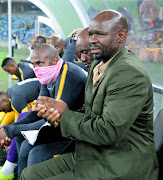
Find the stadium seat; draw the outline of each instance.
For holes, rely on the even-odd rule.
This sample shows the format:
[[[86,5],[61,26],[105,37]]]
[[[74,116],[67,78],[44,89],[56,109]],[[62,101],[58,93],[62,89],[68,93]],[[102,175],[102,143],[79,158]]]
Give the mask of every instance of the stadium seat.
[[[12,18],[12,33],[15,35],[20,35],[19,43],[20,42],[24,43],[25,41],[30,47],[31,43],[30,39],[33,39],[35,32],[35,17],[32,15],[27,16],[25,15],[13,15]],[[2,27],[0,27],[0,41],[8,41],[8,25],[7,20],[8,22],[8,16],[6,15],[0,15],[0,25],[2,25]],[[40,24],[41,26],[40,30],[40,34],[44,34],[45,37],[50,38],[50,35],[54,34],[54,31],[50,28],[48,26],[44,25],[44,28],[41,22]],[[29,31],[27,28],[27,23],[30,23],[31,25]],[[24,24],[24,27],[22,27],[22,24]]]
[[[163,180],[163,109],[161,109],[158,114],[154,122],[154,140],[157,153],[158,160],[159,166],[159,179],[157,180]]]

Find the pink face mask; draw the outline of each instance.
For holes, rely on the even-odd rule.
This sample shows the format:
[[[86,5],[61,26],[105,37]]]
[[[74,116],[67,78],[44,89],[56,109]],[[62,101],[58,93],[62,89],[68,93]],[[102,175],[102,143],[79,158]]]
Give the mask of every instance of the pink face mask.
[[[56,63],[58,64],[44,67],[36,67],[33,69],[37,78],[38,78],[41,84],[46,85],[50,83],[51,81],[52,83],[55,82],[60,72],[61,66],[62,68],[63,60],[61,59]]]

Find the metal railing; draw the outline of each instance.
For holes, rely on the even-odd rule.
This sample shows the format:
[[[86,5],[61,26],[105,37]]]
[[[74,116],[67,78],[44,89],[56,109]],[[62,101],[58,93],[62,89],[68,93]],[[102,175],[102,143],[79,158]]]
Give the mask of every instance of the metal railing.
[[[163,107],[163,87],[156,85],[153,84],[152,87],[153,85],[154,99],[154,121],[156,117],[159,112]]]

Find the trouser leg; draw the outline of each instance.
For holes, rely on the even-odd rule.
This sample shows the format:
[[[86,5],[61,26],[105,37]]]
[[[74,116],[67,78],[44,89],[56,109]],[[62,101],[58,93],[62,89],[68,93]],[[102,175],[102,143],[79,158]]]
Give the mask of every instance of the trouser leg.
[[[16,146],[15,138],[13,138],[12,142],[11,142],[8,154],[7,159],[9,162],[16,163],[18,159],[17,151]]]
[[[61,141],[59,142],[51,143],[38,145],[34,147],[33,148],[30,152],[28,156],[28,161],[27,166],[29,166],[40,163],[49,159],[53,158],[54,155],[56,155],[60,154],[65,147],[69,144],[69,141]]]
[[[28,143],[27,140],[24,140],[21,145],[18,158],[18,180],[19,178],[21,173],[24,168],[27,167],[27,163],[28,155],[30,151],[33,147],[33,146]]]
[[[26,139],[22,136],[24,135],[20,135],[15,137],[16,142],[16,146],[18,155],[19,155],[19,153],[21,146],[22,142]]]
[[[45,180],[74,180],[75,179],[74,175],[74,171],[67,171],[67,172],[57,175],[54,177],[52,177],[44,179]]]
[[[64,180],[73,180],[74,178],[74,171],[73,173],[74,167],[74,154],[72,153],[67,153],[51,159],[35,165],[28,167],[24,169],[21,175],[20,180],[36,180],[47,179],[60,180],[58,178]],[[57,179],[57,175],[58,177]]]
[[[38,121],[33,123],[18,125],[16,129],[17,129],[17,131],[16,135],[17,133],[16,138],[16,143],[18,154],[19,154],[20,147],[22,142],[25,140],[22,134],[21,135],[21,131],[34,130],[38,130],[45,122],[44,120],[40,120]]]

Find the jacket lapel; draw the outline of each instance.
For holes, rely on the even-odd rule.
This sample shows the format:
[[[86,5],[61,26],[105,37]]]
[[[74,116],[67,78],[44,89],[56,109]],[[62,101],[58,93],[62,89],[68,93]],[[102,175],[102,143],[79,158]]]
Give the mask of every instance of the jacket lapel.
[[[85,90],[85,106],[88,106],[86,105],[90,106],[93,96],[93,70],[96,65],[102,61],[98,60],[100,61],[97,60],[94,60],[91,66],[89,71],[88,76],[87,82]]]
[[[109,70],[114,64],[122,55],[123,54],[127,51],[127,48],[123,48],[111,61],[105,71],[103,75],[99,81],[96,87],[94,89],[93,86],[93,71],[94,67],[99,63],[95,64],[93,65],[95,66],[91,67],[91,73],[92,77],[88,80],[90,80],[89,85],[89,87],[91,83],[92,87],[92,93],[90,97],[91,105],[93,102],[94,98],[101,83],[107,74],[108,72],[109,74]]]

